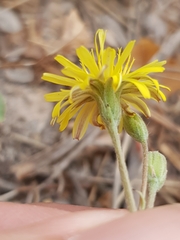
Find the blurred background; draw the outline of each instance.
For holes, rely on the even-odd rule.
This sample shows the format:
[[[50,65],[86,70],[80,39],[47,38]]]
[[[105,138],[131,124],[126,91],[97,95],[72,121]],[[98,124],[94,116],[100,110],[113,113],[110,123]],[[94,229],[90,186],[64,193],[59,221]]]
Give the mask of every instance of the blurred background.
[[[150,135],[149,150],[158,150],[166,156],[168,161],[168,176],[165,185],[158,194],[155,205],[171,204],[180,201],[180,13],[180,1],[170,0],[118,0],[30,0],[0,0],[0,7],[0,158],[0,201],[9,201],[26,203],[39,202],[56,202],[98,207],[116,208],[124,207],[124,197],[121,184],[116,166],[116,159],[111,141],[106,131],[101,131],[97,128],[90,126],[89,130],[81,141],[73,140],[71,136],[73,120],[64,132],[60,133],[57,125],[53,127],[49,125],[53,104],[45,102],[43,95],[47,93],[59,90],[59,86],[41,81],[42,72],[48,72],[60,74],[61,66],[54,61],[54,55],[61,54],[78,64],[75,49],[83,44],[88,48],[93,48],[94,34],[99,27],[108,30],[106,44],[115,48],[124,47],[131,39],[136,39],[136,44],[132,55],[136,58],[134,69],[156,59],[161,60],[167,60],[166,71],[160,74],[153,74],[152,76],[171,88],[171,92],[165,92],[168,98],[166,103],[156,103],[149,101],[152,117],[146,120]],[[134,192],[138,201],[138,195],[136,191],[140,189],[142,151],[140,145],[134,141],[127,135],[123,133],[121,139]]]

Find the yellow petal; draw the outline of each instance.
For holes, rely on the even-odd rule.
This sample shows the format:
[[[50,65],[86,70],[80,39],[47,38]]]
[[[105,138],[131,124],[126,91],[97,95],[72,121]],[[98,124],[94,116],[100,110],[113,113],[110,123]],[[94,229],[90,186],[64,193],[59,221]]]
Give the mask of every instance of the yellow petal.
[[[136,86],[137,88],[140,92],[144,98],[150,99],[151,95],[150,97],[150,93],[149,90],[145,84],[140,82],[136,80],[131,79],[127,82],[129,82]]]
[[[73,79],[66,77],[61,76],[54,74],[48,73],[44,73],[42,77],[43,80],[57,84],[66,86],[70,86],[71,87],[75,85],[76,84],[78,83]]]
[[[131,57],[131,55],[128,56],[130,57],[128,57],[125,65],[123,69],[122,73],[124,76],[127,72],[129,65]]]
[[[142,95],[137,88],[137,87],[131,85],[133,84],[128,83],[127,84],[126,83],[124,87],[122,87],[121,95],[122,93],[122,95],[125,94],[133,94],[138,97],[142,97]]]
[[[64,92],[60,91],[62,92],[54,92],[46,94],[45,93],[45,97],[44,95],[46,101],[51,102],[55,102],[64,100],[64,98],[68,97],[69,93],[69,90],[68,92]]]
[[[73,109],[79,109],[80,106],[81,108],[83,104],[88,103],[93,100],[88,97],[90,96],[82,95],[82,96],[78,96],[80,97],[75,99],[75,100],[73,99],[74,102],[70,103],[69,100],[65,101],[60,107],[60,110],[65,107],[66,107],[66,108],[58,118],[57,122],[60,123],[61,123],[66,116],[67,115],[73,111],[75,110]],[[66,106],[69,105],[68,107]]]
[[[104,75],[105,79],[109,79],[112,76],[113,72],[114,62],[116,55],[116,51],[112,48],[109,47],[105,49],[103,53],[103,58],[102,65],[106,67],[106,69],[104,71]]]
[[[55,58],[55,60],[59,62],[60,64],[66,68],[67,67],[72,69],[76,71],[80,71],[82,69],[76,65],[63,56],[61,55],[57,55]]]
[[[53,119],[58,117],[60,113],[60,102],[58,102],[54,107],[52,113],[52,117]]]
[[[93,57],[91,53],[83,46],[79,47],[76,51],[77,55],[79,58],[82,64],[84,64],[94,76],[98,76],[99,72],[99,70],[94,58]]]
[[[118,90],[122,82],[122,74],[120,73],[112,77],[113,81],[113,87],[115,92]]]
[[[106,31],[102,30],[104,29],[100,29],[96,32],[95,37],[95,44],[94,42],[95,46],[96,54],[97,55],[99,68],[103,67],[102,66],[101,59],[102,61],[102,56],[104,49],[104,45],[106,37]]]
[[[135,60],[134,58],[129,65],[128,70],[127,68],[126,74],[130,74],[129,73]]]
[[[141,112],[147,117],[150,117],[150,112],[146,104],[139,98],[132,94],[123,94],[122,97],[124,101],[126,101],[132,106]]]
[[[90,120],[90,123],[95,126],[102,128],[100,129],[105,129],[103,122],[99,114],[99,110],[97,105],[95,101],[93,104],[92,111],[92,116]]]
[[[75,138],[79,140],[83,137],[87,129],[88,125],[91,121],[92,117],[92,108],[93,104],[92,103],[88,103],[84,105],[79,112],[74,123],[73,132],[73,138]]]
[[[62,69],[62,70],[61,72],[65,75],[69,77],[74,78],[77,80],[83,81],[83,79],[87,78],[88,74],[83,71],[76,71],[71,68],[65,67],[67,68]]]
[[[163,67],[162,66],[167,62],[165,61],[158,62],[158,60],[156,60],[148,64],[143,66],[144,67],[139,68],[136,70],[128,74],[126,77],[131,77],[135,78],[136,77],[140,78],[150,73],[157,72],[162,72],[166,69]]]
[[[166,101],[166,97],[164,93],[161,91],[158,92],[158,93],[160,97],[163,101]]]
[[[98,41],[99,43],[99,51],[103,51],[104,49],[104,45],[106,37],[106,31],[102,29],[100,29],[96,32],[95,39],[95,46],[98,50]]]
[[[66,128],[68,124],[70,119],[74,117],[72,116],[75,116],[77,112],[78,112],[81,107],[81,106],[73,108],[73,105],[70,105],[63,113],[61,116],[63,116],[61,122],[60,121],[60,126],[59,130],[62,131],[66,129],[64,128]],[[58,121],[56,122],[59,122],[59,118]]]
[[[163,85],[159,85],[160,87],[168,90],[169,91],[170,91],[172,90],[168,87]]]
[[[166,101],[166,97],[163,93],[163,92],[159,90],[157,91],[156,89],[152,88],[150,89],[151,97],[151,98],[157,101],[164,100],[162,101]]]
[[[138,81],[145,83],[146,85],[146,87],[147,85],[149,89],[150,88],[155,87],[159,92],[159,88],[160,86],[157,80],[152,78],[148,76],[147,75],[147,79],[141,79]]]
[[[131,53],[135,43],[135,41],[130,41],[127,45],[122,53],[119,58],[117,63],[115,67],[115,75],[122,67],[122,66],[125,62]]]

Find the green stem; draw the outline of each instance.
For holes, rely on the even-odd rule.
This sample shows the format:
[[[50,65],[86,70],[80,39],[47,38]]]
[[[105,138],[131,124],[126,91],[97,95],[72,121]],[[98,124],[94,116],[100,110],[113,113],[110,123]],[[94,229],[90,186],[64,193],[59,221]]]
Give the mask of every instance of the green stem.
[[[149,186],[148,189],[148,196],[147,201],[146,208],[153,208],[154,206],[155,199],[156,197],[157,191],[154,189],[157,189],[151,186]]]
[[[148,146],[147,142],[143,143],[142,142],[143,156],[143,162],[142,177],[142,184],[141,188],[142,196],[145,200],[146,198],[147,187],[148,173]]]
[[[121,143],[120,141],[118,132],[116,127],[113,127],[113,124],[109,124],[106,127],[109,132],[110,135],[114,146],[117,159],[118,162],[121,179],[124,190],[125,196],[125,200],[129,211],[134,212],[137,210],[134,199],[130,182],[126,165],[123,153],[122,152]]]

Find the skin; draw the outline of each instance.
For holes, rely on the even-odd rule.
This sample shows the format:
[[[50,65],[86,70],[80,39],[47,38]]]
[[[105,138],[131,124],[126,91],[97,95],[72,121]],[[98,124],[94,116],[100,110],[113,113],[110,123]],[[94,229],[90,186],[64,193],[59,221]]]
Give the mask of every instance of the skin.
[[[93,239],[102,240],[117,240],[132,240],[136,239],[141,240],[160,239],[158,240],[180,239],[180,230],[179,226],[180,218],[180,205],[178,204],[165,206],[134,213],[130,213],[126,210],[99,209],[76,206],[56,204],[47,204],[27,205],[12,203],[0,203],[0,239],[3,240],[60,240],[95,240]]]

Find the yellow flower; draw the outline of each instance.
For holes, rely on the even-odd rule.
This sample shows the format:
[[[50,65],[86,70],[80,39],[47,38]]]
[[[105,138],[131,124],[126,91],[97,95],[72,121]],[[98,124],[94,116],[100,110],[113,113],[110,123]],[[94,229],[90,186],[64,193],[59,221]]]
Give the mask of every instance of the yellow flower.
[[[62,71],[63,76],[49,73],[44,73],[42,79],[53,83],[69,87],[71,89],[60,89],[60,91],[51,93],[45,95],[45,99],[50,102],[57,102],[52,112],[52,118],[51,125],[56,122],[60,124],[60,131],[63,131],[67,127],[69,120],[75,116],[75,120],[73,128],[73,137],[78,139],[82,138],[86,131],[89,123],[104,129],[105,125],[99,108],[99,104],[96,97],[99,93],[99,98],[103,99],[102,94],[103,87],[109,79],[111,79],[114,93],[119,92],[119,105],[124,113],[131,115],[134,113],[133,108],[143,113],[146,117],[150,117],[150,112],[146,104],[142,99],[166,100],[165,96],[161,90],[161,88],[168,88],[159,84],[157,80],[149,76],[150,73],[159,72],[163,72],[166,61],[154,61],[134,71],[131,71],[132,66],[134,61],[131,57],[131,52],[136,41],[130,41],[127,45],[124,50],[120,49],[117,51],[113,48],[109,47],[105,48],[104,45],[106,37],[106,32],[100,28],[95,35],[95,53],[93,49],[90,51],[83,46],[79,47],[76,51],[81,67],[76,65],[61,55],[56,56],[55,59],[57,61],[64,67]],[[97,92],[94,91],[94,84],[97,85]],[[120,121],[118,125],[121,126]],[[121,127],[119,127],[120,132]]]

